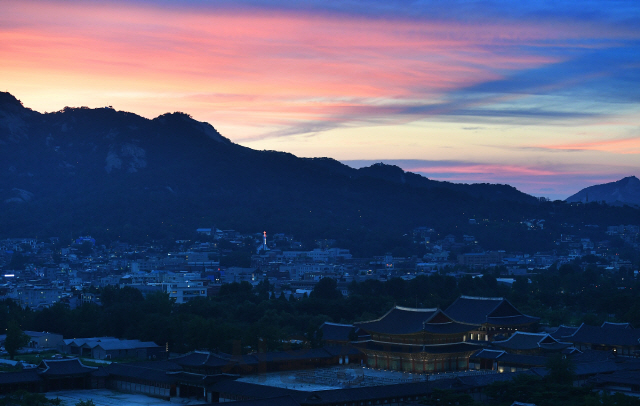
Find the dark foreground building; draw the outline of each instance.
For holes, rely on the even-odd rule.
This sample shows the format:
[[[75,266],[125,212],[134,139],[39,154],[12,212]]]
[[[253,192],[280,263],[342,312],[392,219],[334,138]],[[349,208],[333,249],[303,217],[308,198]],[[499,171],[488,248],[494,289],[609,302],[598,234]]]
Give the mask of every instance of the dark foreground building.
[[[423,309],[396,306],[379,319],[347,325],[343,324],[325,323],[322,327],[322,337],[325,342],[337,344],[351,343],[366,355],[366,365],[373,368],[419,373],[435,373],[465,370],[469,369],[469,359],[472,354],[487,346],[495,339],[504,339],[518,332],[536,331],[539,318],[523,314],[504,298],[493,298],[462,296],[444,311],[437,308]]]
[[[367,366],[375,368],[421,373],[426,373],[464,370],[468,369],[468,359],[478,348],[477,344],[468,342],[470,331],[477,330],[479,326],[456,321],[439,309],[420,309],[401,307],[395,307],[386,314],[377,320],[353,324],[360,329],[368,333],[369,338],[353,343],[367,355]]]

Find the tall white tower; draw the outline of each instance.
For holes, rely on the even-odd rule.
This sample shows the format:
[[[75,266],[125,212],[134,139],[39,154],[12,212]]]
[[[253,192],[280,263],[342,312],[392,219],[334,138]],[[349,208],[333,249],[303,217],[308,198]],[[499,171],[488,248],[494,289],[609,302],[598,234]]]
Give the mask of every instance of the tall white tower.
[[[263,243],[257,247],[257,252],[258,254],[261,250],[264,251],[268,251],[269,249],[267,246],[267,240],[266,231],[264,231],[263,234]]]

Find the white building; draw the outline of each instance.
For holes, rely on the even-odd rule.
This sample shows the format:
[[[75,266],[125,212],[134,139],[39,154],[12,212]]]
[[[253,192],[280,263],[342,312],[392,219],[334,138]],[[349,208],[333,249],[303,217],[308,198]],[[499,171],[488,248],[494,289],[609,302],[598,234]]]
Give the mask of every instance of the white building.
[[[198,297],[205,297],[207,296],[206,292],[207,290],[202,281],[188,281],[186,282],[180,282],[164,283],[162,284],[164,292],[169,294],[169,297],[177,303],[181,304]]]

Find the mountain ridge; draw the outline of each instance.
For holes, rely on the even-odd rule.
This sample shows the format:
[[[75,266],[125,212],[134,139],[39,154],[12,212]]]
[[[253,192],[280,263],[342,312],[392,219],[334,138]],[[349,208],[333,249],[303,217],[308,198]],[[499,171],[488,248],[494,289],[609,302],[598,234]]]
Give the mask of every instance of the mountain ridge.
[[[84,107],[66,107],[58,112],[48,113],[39,113],[27,108],[14,96],[9,93],[0,92],[0,131],[4,126],[5,133],[14,134],[25,128],[24,118],[31,118],[36,115],[47,120],[54,129],[58,129],[62,139],[73,142],[71,139],[65,139],[64,134],[68,132],[72,124],[56,120],[60,116],[70,116],[72,122],[88,118],[100,122],[110,121],[115,122],[122,119],[130,121],[127,127],[133,129],[144,124],[158,123],[175,133],[185,133],[185,126],[189,126],[196,132],[204,133],[210,138],[223,144],[231,145],[235,148],[246,148],[233,143],[229,139],[223,136],[209,123],[197,121],[187,114],[179,112],[162,114],[152,119],[146,119],[133,113],[118,111],[109,107],[92,109]],[[413,186],[432,188],[436,187],[453,188],[467,193],[471,190],[470,185],[456,184],[431,180],[420,175],[409,172],[405,172],[399,167],[382,163],[359,169],[355,169],[330,158],[296,158],[301,160],[311,162],[332,172],[352,177],[367,176],[402,184],[407,183]],[[536,199],[510,187],[514,195],[505,198],[534,203]],[[117,141],[119,133],[127,128],[115,129],[111,124],[109,130],[105,137],[111,141]],[[141,152],[136,152],[127,139],[119,139],[119,141],[127,143],[124,152],[125,156],[135,156]],[[12,141],[17,144],[17,139],[4,139],[0,138],[0,142]],[[17,126],[14,119],[17,114],[21,120]],[[111,150],[118,147],[117,143],[111,143]],[[128,169],[137,169],[135,164]],[[47,138],[47,144],[54,141]],[[494,185],[502,188],[506,185]]]
[[[566,202],[603,202],[612,205],[625,205],[640,206],[640,180],[635,176],[629,176],[619,180],[603,184],[590,186],[567,198]]]
[[[359,246],[362,253],[378,252],[402,243],[402,237],[418,226],[434,227],[443,233],[472,234],[495,233],[487,248],[506,249],[509,245],[548,246],[545,241],[531,242],[531,234],[520,236],[524,231],[517,226],[524,216],[539,217],[540,201],[510,186],[482,184],[469,185],[435,181],[391,165],[378,164],[356,170],[331,158],[299,158],[289,153],[276,151],[258,151],[233,143],[209,124],[195,120],[185,113],[167,113],[152,119],[106,107],[93,109],[67,107],[57,112],[41,113],[29,109],[10,94],[0,93],[0,205],[4,214],[0,217],[0,238],[19,235],[75,237],[81,234],[109,240],[138,241],[152,239],[171,239],[195,236],[195,228],[215,226],[243,231],[276,230],[293,234],[306,241],[322,238],[337,239],[346,247]],[[493,228],[469,228],[469,218],[510,222],[513,232],[496,234]]]

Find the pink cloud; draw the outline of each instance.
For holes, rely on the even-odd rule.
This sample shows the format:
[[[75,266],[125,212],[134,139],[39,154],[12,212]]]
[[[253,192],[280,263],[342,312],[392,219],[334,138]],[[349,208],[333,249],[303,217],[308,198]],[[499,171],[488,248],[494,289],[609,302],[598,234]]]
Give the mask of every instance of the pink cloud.
[[[466,163],[461,161],[451,162],[440,162],[436,161],[426,164],[411,164],[410,160],[404,163],[400,161],[392,161],[407,171],[421,174],[431,179],[461,183],[506,183],[513,186],[522,191],[537,196],[543,196],[555,199],[564,199],[570,195],[586,187],[618,180],[635,172],[634,168],[611,165],[604,167],[600,165],[564,165],[534,166],[503,164]]]
[[[57,99],[37,95],[43,87],[76,89],[88,95],[77,104],[93,106],[122,103],[142,115],[152,116],[168,110],[188,111],[201,119],[215,118],[221,122],[259,127],[296,125],[315,122],[336,125],[354,123],[403,123],[422,117],[448,113],[458,107],[446,105],[446,93],[481,83],[502,79],[507,72],[538,67],[560,61],[563,56],[549,56],[527,51],[527,47],[580,47],[583,39],[599,34],[597,27],[575,23],[556,24],[497,21],[491,24],[448,21],[422,21],[329,16],[325,14],[285,13],[216,9],[195,10],[115,3],[24,1],[12,3],[0,19],[11,24],[0,24],[0,74],[6,78],[5,89],[11,91],[13,86],[32,89],[33,96],[16,94],[24,99],[42,97],[37,104],[50,111],[62,108]],[[503,101],[522,96],[510,94],[465,101],[467,107]],[[442,106],[429,112],[407,113],[413,106],[421,106],[444,101]],[[628,32],[609,28],[607,35],[622,38],[630,36]],[[138,96],[118,97],[127,92]]]
[[[487,46],[526,39],[534,41],[554,38],[560,29],[517,25],[471,26],[455,23],[374,20],[293,14],[248,13],[224,11],[195,12],[136,6],[84,3],[23,2],[15,4],[3,18],[13,22],[0,30],[0,55],[3,70],[19,70],[32,77],[58,73],[112,86],[121,83],[120,88],[200,90],[252,95],[254,104],[267,106],[273,95],[290,99],[299,105],[305,105],[300,99],[314,97],[378,98],[382,97],[423,98],[483,81],[501,78],[493,69],[521,69],[553,62],[554,58],[525,54],[497,54],[487,51]],[[563,30],[562,36],[579,37],[570,30]]]
[[[531,168],[511,165],[483,164],[469,164],[471,165],[447,166],[412,167],[408,167],[405,169],[412,172],[435,173],[456,173],[469,175],[473,174],[484,175],[490,174],[499,175],[503,175],[507,173],[511,176],[516,175],[539,176],[554,176],[558,174],[557,172],[546,169]]]
[[[610,140],[606,140],[587,142],[581,142],[565,144],[540,146],[539,148],[554,150],[582,150],[597,151],[624,154],[636,154],[640,153],[640,137],[633,137],[635,138],[630,138]]]

